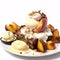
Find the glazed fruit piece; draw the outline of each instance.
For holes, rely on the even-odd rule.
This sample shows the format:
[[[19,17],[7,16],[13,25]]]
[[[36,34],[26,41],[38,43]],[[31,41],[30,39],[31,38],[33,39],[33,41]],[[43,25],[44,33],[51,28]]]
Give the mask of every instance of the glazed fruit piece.
[[[14,22],[12,22],[13,29],[16,31],[20,29],[20,27]]]
[[[53,37],[56,37],[54,38],[59,37],[59,33],[58,29],[55,29],[53,32]]]
[[[46,29],[47,23],[47,18],[42,18],[35,29],[33,31],[37,33],[42,32],[40,31],[44,31],[45,27]]]
[[[5,28],[5,29],[14,33],[15,33],[15,31],[10,23],[10,25],[8,25],[6,23]]]
[[[45,42],[41,41],[43,40],[38,40],[37,45],[37,47],[38,51],[43,52],[47,51],[46,50],[46,46]]]
[[[60,43],[60,37],[54,38],[53,36],[52,41],[55,43]]]
[[[55,43],[60,43],[60,40],[59,33],[58,29],[55,29],[53,32],[52,42],[53,41]]]
[[[50,50],[54,50],[55,48],[55,44],[51,41],[47,41],[49,42],[46,42],[47,49]]]
[[[49,23],[48,28],[50,28],[52,32],[56,29],[50,24]]]
[[[5,28],[5,29],[14,33],[15,33],[20,30],[20,26],[18,26],[15,22],[11,22],[13,23],[8,25],[6,23]]]

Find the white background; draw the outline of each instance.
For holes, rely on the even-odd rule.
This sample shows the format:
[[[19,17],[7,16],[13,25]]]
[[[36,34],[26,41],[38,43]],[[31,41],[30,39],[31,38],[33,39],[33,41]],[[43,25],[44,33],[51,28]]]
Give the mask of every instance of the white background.
[[[9,23],[8,24],[12,22],[13,21],[17,23],[18,24],[24,24],[24,20],[27,14],[32,11],[35,10],[41,10],[47,15],[48,19],[48,23],[51,23],[52,25],[60,30],[60,1],[58,0],[0,0],[0,37],[1,35],[4,30],[4,29],[5,24]],[[3,45],[2,47],[0,43],[0,59],[2,60],[6,60],[4,59],[9,60],[41,60],[39,59],[44,60],[59,60],[60,58],[60,53],[46,57],[36,58],[30,58],[20,57],[14,56],[6,52],[3,48]]]

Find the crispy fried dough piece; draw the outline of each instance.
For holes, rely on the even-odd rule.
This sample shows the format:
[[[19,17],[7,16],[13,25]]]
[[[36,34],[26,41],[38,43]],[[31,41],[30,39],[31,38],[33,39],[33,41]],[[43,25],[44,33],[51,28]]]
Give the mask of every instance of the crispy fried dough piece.
[[[54,41],[49,40],[51,41],[46,42],[47,49],[50,50],[54,50],[55,48],[55,43],[52,42]]]

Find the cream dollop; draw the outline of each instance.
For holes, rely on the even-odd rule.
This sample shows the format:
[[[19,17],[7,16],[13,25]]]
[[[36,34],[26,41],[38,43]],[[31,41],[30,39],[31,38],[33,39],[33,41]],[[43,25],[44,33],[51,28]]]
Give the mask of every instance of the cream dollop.
[[[42,32],[38,33],[34,33],[31,29],[28,31],[27,30],[29,29],[26,27],[22,28],[21,27],[20,33],[26,37],[24,38],[32,39],[30,38],[38,39],[46,41],[48,38],[48,36],[52,36],[52,33],[50,29],[48,28],[46,28],[46,30]],[[26,31],[27,31],[28,32],[26,32]]]
[[[23,51],[28,50],[29,47],[28,46],[24,41],[17,40],[15,41],[11,44],[11,47],[17,50]]]
[[[9,31],[5,31],[7,32],[4,32],[2,36],[2,40],[7,42],[12,41],[16,38],[15,37],[13,33]]]
[[[36,13],[31,17],[34,19],[38,21],[40,20],[41,16],[41,14],[37,13]]]

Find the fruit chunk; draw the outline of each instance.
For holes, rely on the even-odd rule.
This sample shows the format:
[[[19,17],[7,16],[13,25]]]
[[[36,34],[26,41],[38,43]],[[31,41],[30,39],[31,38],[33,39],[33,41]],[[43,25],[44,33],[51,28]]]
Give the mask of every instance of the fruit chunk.
[[[45,42],[41,41],[43,40],[38,40],[37,47],[38,51],[45,52],[46,50],[46,46]]]
[[[6,23],[5,28],[5,29],[14,33],[15,33],[15,31],[12,26],[13,25],[7,25]]]
[[[14,22],[12,22],[13,29],[16,30],[17,30],[18,25]]]
[[[47,24],[47,18],[42,18],[35,29],[33,31],[37,33],[42,31],[46,28]]]
[[[49,23],[48,28],[50,28],[52,32],[56,29],[50,24]]]
[[[55,43],[60,43],[60,37],[54,38],[53,36],[52,41]]]
[[[15,22],[12,22],[13,29],[16,31],[20,29],[20,25],[19,27]]]
[[[58,29],[55,29],[53,33],[53,37],[56,37],[54,38],[59,37],[59,33]]]
[[[54,50],[55,49],[55,45],[52,41],[48,41],[46,44],[48,50]]]
[[[5,29],[14,33],[15,33],[20,30],[20,26],[18,26],[15,22],[11,22],[13,23],[8,25],[6,23],[5,28]]]

